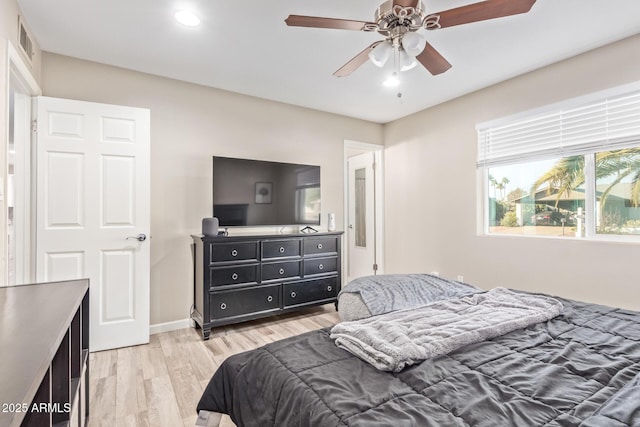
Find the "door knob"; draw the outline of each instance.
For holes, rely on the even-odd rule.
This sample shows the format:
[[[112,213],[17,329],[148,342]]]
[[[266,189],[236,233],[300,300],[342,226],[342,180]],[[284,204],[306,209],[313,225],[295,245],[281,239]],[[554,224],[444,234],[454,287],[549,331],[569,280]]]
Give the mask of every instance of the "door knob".
[[[143,242],[145,241],[147,237],[145,234],[141,233],[136,236],[130,236],[126,237],[127,241],[129,239],[135,239],[139,241],[139,242]]]

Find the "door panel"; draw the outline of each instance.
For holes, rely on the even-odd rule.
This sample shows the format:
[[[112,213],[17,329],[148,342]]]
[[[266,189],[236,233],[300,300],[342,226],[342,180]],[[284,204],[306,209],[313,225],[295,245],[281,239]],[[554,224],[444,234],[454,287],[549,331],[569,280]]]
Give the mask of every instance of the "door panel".
[[[46,223],[49,229],[55,228],[70,227],[76,228],[84,226],[84,208],[85,204],[83,187],[84,167],[84,155],[77,153],[47,152],[46,157],[47,179],[44,183],[45,187],[46,202],[44,214]]]
[[[107,117],[101,117],[101,121],[102,141],[106,142],[127,143],[135,143],[135,121],[130,119]]]
[[[348,159],[349,186],[348,201],[349,216],[348,221],[348,282],[358,277],[375,274],[374,265],[376,261],[376,244],[374,202],[374,183],[375,179],[374,168],[374,153],[365,153]]]
[[[66,252],[60,253],[50,252],[46,254],[45,267],[46,274],[45,279],[47,281],[56,281],[73,280],[81,277],[86,277],[84,270],[85,265],[84,258],[84,252]]]
[[[100,185],[101,222],[103,227],[111,227],[134,226],[135,222],[134,214],[135,204],[135,188],[132,187],[131,183],[135,182],[136,174],[135,165],[136,161],[135,157],[111,156],[102,156],[101,161],[102,175]]]
[[[114,322],[129,321],[135,320],[135,309],[134,305],[135,289],[135,284],[133,275],[129,274],[134,270],[135,262],[135,253],[131,250],[108,250],[102,251],[101,258],[101,265],[102,277],[99,283],[102,303],[100,314],[100,325],[107,325]]]
[[[85,126],[84,120],[85,118],[83,114],[77,114],[68,112],[54,111],[49,111],[47,123],[48,125],[48,136],[66,139],[74,138],[75,139],[82,140]]]
[[[91,314],[90,343],[92,351],[146,343],[149,337],[149,240],[141,241],[131,237],[142,233],[148,235],[150,222],[149,165],[149,110],[45,97],[39,97],[38,102],[37,160],[37,209],[36,272],[37,280],[44,281],[88,277],[90,281]]]

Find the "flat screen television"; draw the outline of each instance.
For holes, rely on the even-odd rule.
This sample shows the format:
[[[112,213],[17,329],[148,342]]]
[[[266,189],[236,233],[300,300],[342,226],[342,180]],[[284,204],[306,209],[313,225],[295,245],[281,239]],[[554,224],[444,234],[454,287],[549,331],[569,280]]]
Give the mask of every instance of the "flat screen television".
[[[320,166],[213,156],[213,216],[218,218],[220,227],[245,226],[320,225],[321,211],[321,191]]]

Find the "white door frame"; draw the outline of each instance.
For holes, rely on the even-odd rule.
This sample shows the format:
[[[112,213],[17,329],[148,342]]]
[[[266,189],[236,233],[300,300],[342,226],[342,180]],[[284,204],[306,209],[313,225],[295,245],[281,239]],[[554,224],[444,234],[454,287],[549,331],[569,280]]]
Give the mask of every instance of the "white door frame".
[[[344,217],[345,236],[348,236],[349,214],[349,199],[348,201],[349,187],[348,158],[355,155],[369,152],[374,153],[376,165],[375,193],[375,208],[373,214],[376,218],[370,218],[375,224],[376,244],[375,242],[376,263],[378,267],[376,274],[384,274],[384,268],[384,189],[384,146],[380,145],[349,140],[344,140],[344,188],[343,192],[344,196]],[[342,271],[346,273],[342,275],[344,281],[348,275],[349,257],[349,246],[347,241],[343,246],[343,265]]]
[[[10,189],[8,179],[8,170],[2,178],[3,183],[2,191],[6,199],[13,190],[19,189],[21,194],[18,207],[19,225],[16,229],[16,245],[15,284],[21,284],[33,282],[35,278],[35,265],[33,253],[35,235],[33,231],[35,226],[33,211],[35,192],[31,191],[34,173],[33,164],[33,135],[31,131],[31,124],[33,117],[31,98],[41,94],[41,89],[21,55],[11,42],[7,39],[7,68],[5,86],[7,90],[5,102],[6,110],[6,123],[9,127],[10,103],[11,90],[20,95],[21,110],[15,112],[17,117],[16,124],[20,129],[16,133],[20,135],[23,146],[20,161],[24,173],[17,177],[20,182],[13,183],[14,188]],[[4,216],[4,227],[5,233],[4,250],[5,254],[4,277],[2,283],[9,285],[8,244],[6,238],[8,230],[8,219]],[[4,136],[7,151],[9,145],[8,132]],[[7,203],[2,206],[6,211]],[[7,160],[10,153],[6,152]]]

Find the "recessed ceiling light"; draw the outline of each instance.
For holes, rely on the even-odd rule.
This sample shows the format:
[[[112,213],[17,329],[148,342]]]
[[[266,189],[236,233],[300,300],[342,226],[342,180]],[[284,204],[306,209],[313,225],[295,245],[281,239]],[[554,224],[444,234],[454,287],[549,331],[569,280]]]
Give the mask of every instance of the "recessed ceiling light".
[[[178,22],[186,26],[194,27],[200,25],[200,20],[194,13],[189,11],[184,10],[176,13],[175,17]]]

